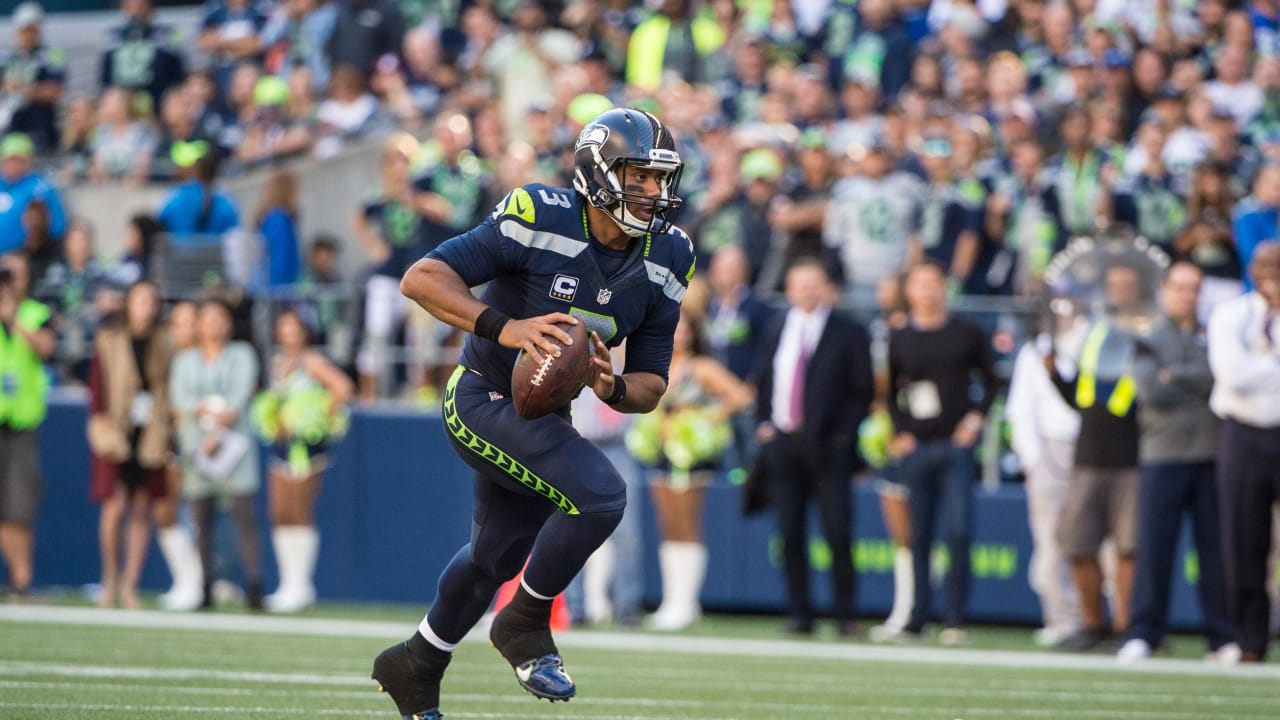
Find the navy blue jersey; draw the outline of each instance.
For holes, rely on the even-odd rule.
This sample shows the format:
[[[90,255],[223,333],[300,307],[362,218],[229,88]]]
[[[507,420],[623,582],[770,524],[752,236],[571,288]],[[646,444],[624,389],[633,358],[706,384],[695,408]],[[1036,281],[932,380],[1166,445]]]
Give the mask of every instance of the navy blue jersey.
[[[573,190],[532,183],[511,192],[485,221],[467,233],[454,237],[426,256],[446,262],[471,287],[488,282],[481,300],[517,320],[561,311],[575,316],[612,348],[627,339],[625,372],[648,372],[667,378],[679,306],[695,267],[691,240],[683,231],[673,226],[668,232],[635,239],[623,265],[609,276],[601,271],[600,244],[587,234],[584,200]],[[459,363],[480,373],[494,385],[507,391],[518,351],[469,334]]]

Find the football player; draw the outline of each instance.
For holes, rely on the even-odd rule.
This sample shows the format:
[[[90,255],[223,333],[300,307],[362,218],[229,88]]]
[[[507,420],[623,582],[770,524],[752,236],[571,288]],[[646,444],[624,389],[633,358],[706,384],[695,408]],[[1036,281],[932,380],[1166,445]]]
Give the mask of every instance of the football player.
[[[682,164],[669,130],[654,115],[634,109],[612,109],[587,124],[576,141],[573,189],[531,184],[513,190],[480,226],[449,240],[411,267],[402,280],[402,292],[441,320],[470,333],[443,397],[443,418],[453,448],[476,472],[473,534],[441,574],[434,603],[412,637],[385,650],[374,662],[372,676],[391,696],[405,720],[439,719],[439,684],[456,645],[488,609],[497,589],[527,565],[514,599],[494,617],[489,639],[513,668],[519,684],[535,696],[553,701],[571,699],[576,687],[565,670],[549,628],[552,599],[561,593],[620,521],[626,503],[625,483],[600,450],[573,430],[567,408],[529,421],[518,416],[511,400],[511,370],[522,349],[538,361],[572,339],[554,323],[585,323],[594,350],[592,392],[620,412],[645,413],[654,409],[665,390],[679,306],[694,269],[692,242],[671,220],[683,201],[677,196]],[[624,372],[615,375],[608,349],[627,339]],[[469,288],[489,283],[478,300]]]

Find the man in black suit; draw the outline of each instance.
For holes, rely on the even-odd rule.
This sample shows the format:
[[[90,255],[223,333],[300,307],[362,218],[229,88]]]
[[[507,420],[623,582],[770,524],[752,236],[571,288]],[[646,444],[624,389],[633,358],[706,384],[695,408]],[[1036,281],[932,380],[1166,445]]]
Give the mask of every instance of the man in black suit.
[[[790,307],[779,326],[765,340],[758,373],[757,438],[761,444],[760,464],[771,488],[771,497],[782,536],[790,618],[787,631],[803,635],[813,632],[813,614],[809,598],[809,573],[805,517],[810,497],[818,501],[825,538],[832,549],[833,617],[842,636],[854,633],[854,571],[851,556],[852,520],[851,478],[861,462],[857,454],[857,428],[866,415],[874,393],[868,334],[861,325],[831,307],[839,294],[820,259],[806,258],[797,260],[786,273],[785,292]]]

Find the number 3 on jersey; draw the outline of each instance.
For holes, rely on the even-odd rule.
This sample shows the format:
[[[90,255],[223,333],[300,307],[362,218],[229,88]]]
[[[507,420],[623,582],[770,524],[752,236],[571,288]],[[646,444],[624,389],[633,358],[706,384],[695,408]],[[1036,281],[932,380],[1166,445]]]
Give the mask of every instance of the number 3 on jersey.
[[[547,205],[558,205],[565,208],[570,208],[573,202],[567,193],[551,192],[544,188],[540,188],[538,192],[543,203]]]

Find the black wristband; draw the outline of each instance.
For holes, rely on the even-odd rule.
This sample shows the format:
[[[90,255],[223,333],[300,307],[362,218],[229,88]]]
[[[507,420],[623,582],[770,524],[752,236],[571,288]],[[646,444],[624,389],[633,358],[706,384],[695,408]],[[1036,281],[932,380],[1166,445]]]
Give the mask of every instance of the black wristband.
[[[614,378],[615,386],[610,396],[603,401],[607,404],[611,406],[619,404],[626,398],[627,392],[627,387],[625,381],[621,375],[614,374]]]
[[[503,328],[511,318],[492,307],[487,307],[475,320],[473,334],[497,343],[501,332]]]

